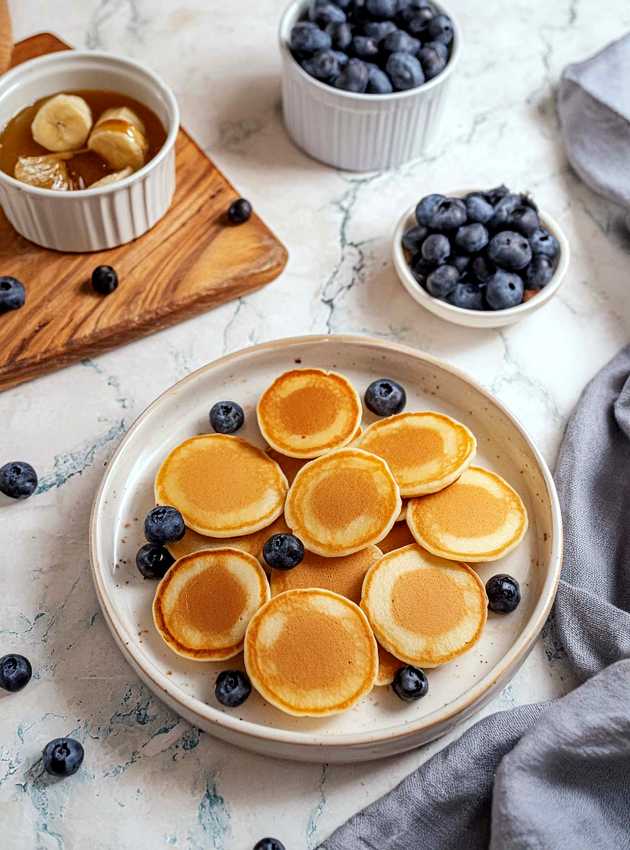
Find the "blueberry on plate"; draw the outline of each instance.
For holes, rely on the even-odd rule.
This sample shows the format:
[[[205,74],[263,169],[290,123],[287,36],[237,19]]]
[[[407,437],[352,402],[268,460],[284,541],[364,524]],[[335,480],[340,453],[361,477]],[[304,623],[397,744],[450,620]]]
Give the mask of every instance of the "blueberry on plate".
[[[388,94],[393,92],[393,86],[387,74],[376,65],[370,63],[368,66],[368,83],[366,89],[367,93],[376,94]]]
[[[291,31],[289,40],[291,49],[298,54],[308,55],[316,52],[320,50],[330,49],[332,45],[332,41],[330,36],[327,32],[323,31],[314,23],[307,21],[300,21],[294,25]]]
[[[27,658],[18,654],[7,654],[0,658],[0,688],[12,693],[17,692],[24,688],[29,682],[32,676],[32,666]]]
[[[251,218],[252,212],[252,206],[250,202],[243,198],[239,198],[230,205],[227,215],[230,222],[237,225],[245,223]]]
[[[501,310],[510,308],[518,305],[522,303],[524,291],[524,286],[523,281],[519,275],[499,268],[495,273],[488,281],[486,287],[486,299],[488,304],[492,310]]]
[[[492,276],[496,272],[496,268],[485,256],[478,256],[473,258],[470,268],[471,275],[480,283],[485,284]]]
[[[477,222],[465,225],[458,229],[455,235],[455,244],[460,250],[471,254],[480,252],[488,244],[489,236],[487,229],[483,224]]]
[[[352,58],[342,70],[334,84],[336,88],[356,93],[363,93],[367,90],[368,76],[368,69],[365,63],[361,60],[357,58]]]
[[[560,251],[560,246],[557,238],[544,227],[539,227],[529,238],[531,248],[534,255],[543,255],[548,257],[553,260],[557,257]]]
[[[422,256],[426,261],[435,265],[440,265],[446,262],[451,253],[451,245],[448,237],[442,234],[432,234],[424,240],[421,250]]]
[[[369,61],[375,58],[379,53],[379,47],[377,41],[369,37],[360,35],[353,36],[352,45],[352,50],[355,56],[364,60]]]
[[[482,224],[488,223],[492,218],[494,214],[494,206],[480,193],[472,193],[466,196],[465,203],[469,222],[478,222]]]
[[[528,289],[540,290],[546,286],[551,280],[554,274],[555,268],[553,260],[547,256],[542,254],[538,254],[533,257],[531,262],[526,268],[524,272],[525,281]]]
[[[440,231],[456,230],[465,224],[467,220],[466,204],[459,198],[443,198],[433,209],[428,225],[432,229]]]
[[[398,9],[398,0],[366,0],[366,9],[369,14],[375,18],[389,20],[394,17]]]
[[[404,248],[414,255],[419,252],[424,241],[429,234],[428,228],[421,225],[415,225],[408,229],[402,236],[402,243]]]
[[[364,34],[378,42],[382,41],[385,37],[397,29],[396,25],[391,21],[367,21],[363,27]]]
[[[490,260],[500,267],[511,271],[524,269],[532,260],[532,250],[526,237],[513,231],[506,230],[498,233],[489,241],[487,254]]]
[[[65,737],[52,740],[46,745],[43,751],[43,766],[47,773],[60,777],[68,777],[76,773],[84,760],[84,750],[82,745],[74,739]]]
[[[466,272],[470,265],[472,260],[471,256],[467,254],[462,254],[458,255],[455,255],[450,258],[449,264],[454,266],[462,276]]]
[[[102,265],[96,267],[93,271],[91,277],[91,283],[93,288],[98,294],[105,295],[110,294],[117,289],[119,282],[117,274],[114,268],[108,265]]]
[[[209,418],[210,424],[215,432],[223,434],[233,434],[243,426],[245,419],[243,408],[237,403],[233,401],[219,401],[214,404],[209,413]]]
[[[265,837],[256,843],[253,850],[285,850],[285,845],[280,842],[279,840],[272,837]]]
[[[342,23],[346,21],[346,13],[336,3],[330,2],[320,2],[320,0],[316,0],[311,5],[309,9],[309,20],[321,27],[325,27],[330,23]]]
[[[144,523],[144,533],[148,542],[159,545],[163,545],[170,542],[175,542],[182,539],[185,533],[186,529],[182,515],[176,508],[169,506],[157,506],[147,513]]]
[[[156,544],[148,543],[141,546],[136,555],[136,565],[142,576],[146,579],[161,579],[166,573],[175,560],[165,547]]]
[[[239,670],[227,670],[221,672],[216,679],[215,690],[215,695],[218,701],[223,705],[230,708],[235,708],[243,704],[250,695],[252,688],[251,682],[246,672]]]
[[[484,289],[478,284],[470,281],[458,283],[453,291],[447,298],[448,303],[459,308],[473,310],[481,311],[485,309]]]
[[[402,385],[392,379],[386,378],[381,378],[371,383],[366,390],[364,397],[365,404],[370,411],[378,416],[385,417],[394,415],[401,412],[405,407],[407,399],[406,392]]]
[[[0,467],[0,492],[12,499],[21,500],[29,498],[36,491],[38,483],[38,477],[36,471],[29,463],[21,461],[12,461]]]
[[[443,71],[448,61],[442,57],[435,48],[428,46],[424,46],[419,50],[418,55],[424,74],[426,80],[430,80],[437,76]]]
[[[397,670],[392,684],[392,688],[397,696],[402,700],[406,702],[413,702],[423,697],[427,694],[429,687],[428,679],[423,670],[410,665],[405,665]]]
[[[331,50],[325,50],[317,53],[312,57],[303,60],[302,66],[309,75],[319,80],[326,82],[333,81],[340,74],[340,64],[335,51]]]
[[[16,310],[20,308],[24,305],[26,298],[25,286],[13,276],[0,276],[0,313]]]
[[[460,274],[456,267],[449,265],[441,265],[429,274],[426,280],[426,287],[428,292],[434,297],[443,300],[453,292],[457,284],[460,280]]]
[[[326,31],[330,36],[333,50],[338,51],[346,51],[350,45],[353,37],[351,24],[345,22],[332,22],[326,26]]]
[[[538,214],[531,206],[521,204],[516,207],[508,214],[506,224],[507,228],[520,233],[527,237],[531,237],[540,225]]]
[[[417,205],[415,212],[417,223],[422,226],[429,227],[434,212],[438,204],[447,199],[442,195],[438,194],[430,194],[430,195],[423,197]]]
[[[385,37],[382,43],[384,50],[390,53],[406,53],[415,55],[421,47],[421,42],[402,30],[395,30]]]
[[[488,597],[488,606],[491,611],[498,613],[512,613],[518,606],[521,599],[520,587],[517,580],[507,574],[497,574],[489,579],[486,585],[486,593]]]
[[[277,533],[269,537],[265,542],[263,548],[263,557],[266,563],[270,568],[282,570],[291,570],[300,564],[304,557],[304,547],[302,541],[294,535],[289,533]]]
[[[503,183],[499,186],[494,188],[487,191],[483,193],[486,198],[491,205],[496,206],[500,200],[504,197],[509,194],[509,189]]]
[[[453,28],[451,19],[446,15],[440,14],[434,16],[429,22],[427,28],[427,33],[430,40],[442,42],[447,45],[451,43],[453,39]]]

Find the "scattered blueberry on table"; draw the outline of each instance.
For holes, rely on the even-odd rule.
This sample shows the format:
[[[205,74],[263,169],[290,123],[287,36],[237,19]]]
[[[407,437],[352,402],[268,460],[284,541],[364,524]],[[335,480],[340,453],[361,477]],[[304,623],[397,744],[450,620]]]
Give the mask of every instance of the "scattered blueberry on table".
[[[8,312],[19,309],[24,305],[26,298],[26,293],[24,285],[18,280],[11,276],[0,276],[0,313]]]
[[[215,695],[218,701],[223,705],[230,708],[234,708],[243,704],[250,695],[252,688],[250,680],[246,672],[238,670],[228,670],[220,672],[216,680],[215,691]]]
[[[366,390],[364,398],[366,405],[370,411],[379,416],[386,417],[399,413],[404,409],[407,399],[405,389],[398,383],[392,379],[382,378],[371,383]]]
[[[38,477],[36,471],[29,463],[21,461],[12,461],[0,467],[0,492],[10,498],[18,500],[23,500],[28,498],[36,491],[38,483]]]
[[[181,513],[174,507],[161,505],[152,509],[146,516],[144,524],[144,530],[145,536],[149,543],[161,545],[171,542],[175,542],[182,539],[186,531],[186,527]]]
[[[239,198],[231,204],[228,210],[228,220],[233,224],[243,224],[249,220],[253,211],[251,203],[243,198]]]
[[[417,88],[442,73],[449,62],[454,34],[451,19],[425,0],[313,0],[309,5],[304,17],[293,26],[289,40],[290,48],[296,60],[309,75],[324,83],[350,92],[380,95]]]
[[[278,840],[274,838],[270,837],[265,837],[256,843],[253,850],[286,850],[285,845]]]
[[[28,659],[24,656],[17,654],[7,654],[0,658],[0,688],[12,693],[20,691],[30,682],[32,675],[32,667]]]
[[[114,268],[108,265],[102,265],[95,268],[92,273],[91,280],[92,287],[98,294],[105,295],[111,294],[119,286],[118,276]]]
[[[397,696],[402,700],[406,702],[412,702],[421,698],[427,694],[429,687],[427,676],[421,669],[406,664],[397,670],[392,684],[392,688]]]
[[[223,434],[233,434],[243,426],[245,419],[243,408],[237,403],[232,401],[219,401],[212,406],[209,415],[210,424],[215,432]]]
[[[301,540],[293,534],[287,533],[279,533],[273,535],[267,539],[263,547],[263,557],[266,563],[270,568],[282,570],[289,570],[294,568],[300,564],[304,557],[304,546]]]
[[[489,579],[486,585],[486,593],[488,597],[488,606],[491,611],[504,614],[513,612],[518,606],[521,600],[520,587],[518,581],[509,575],[505,574],[497,574]]]
[[[164,546],[151,543],[147,543],[140,548],[136,555],[136,565],[142,576],[146,579],[161,579],[166,573],[175,560]]]
[[[427,195],[420,200],[415,211],[415,224],[407,229],[402,237],[402,245],[413,275],[419,284],[432,296],[459,308],[479,311],[508,309],[526,302],[547,286],[555,274],[561,248],[556,237],[541,224],[537,208],[530,196],[511,192],[506,186],[500,186],[486,191],[475,191],[462,198],[451,198],[436,194]]]
[[[76,773],[84,760],[84,748],[79,742],[71,738],[58,738],[48,742],[43,751],[43,765],[47,773],[59,777],[69,777]]]

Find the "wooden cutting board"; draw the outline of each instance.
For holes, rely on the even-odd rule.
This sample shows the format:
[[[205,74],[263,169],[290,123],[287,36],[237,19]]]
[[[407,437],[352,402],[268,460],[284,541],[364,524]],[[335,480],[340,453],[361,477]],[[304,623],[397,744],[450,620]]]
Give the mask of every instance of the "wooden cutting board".
[[[184,130],[180,130],[176,148],[177,187],[173,205],[163,220],[140,239],[118,248],[93,254],[66,254],[40,248],[19,236],[0,211],[0,275],[14,275],[26,285],[27,299],[24,308],[0,315],[0,390],[4,389],[153,332],[259,288],[279,275],[287,263],[287,250],[256,215],[240,227],[227,224],[225,213],[239,194]],[[52,52],[69,48],[52,34],[42,33],[14,45],[12,65]],[[88,283],[94,266],[109,264],[117,270],[120,282],[117,291],[105,297],[95,294]]]

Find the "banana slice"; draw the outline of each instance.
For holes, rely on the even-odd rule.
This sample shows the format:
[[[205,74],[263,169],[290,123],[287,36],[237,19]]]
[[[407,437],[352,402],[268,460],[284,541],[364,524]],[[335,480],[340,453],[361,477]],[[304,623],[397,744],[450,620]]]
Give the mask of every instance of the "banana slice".
[[[131,109],[127,107],[120,107],[118,108],[109,108],[102,113],[96,122],[95,127],[107,120],[117,119],[126,121],[134,126],[141,134],[146,135],[145,125],[136,113]]]
[[[103,177],[91,184],[88,188],[92,189],[93,188],[105,186],[119,181],[129,176],[133,173],[133,169],[129,165],[127,167],[119,171],[110,174]]]
[[[88,139],[88,147],[104,159],[113,169],[120,170],[130,166],[134,171],[143,166],[148,152],[148,143],[144,134],[133,121],[126,118],[116,117],[104,117],[105,113],[98,121]],[[123,112],[130,113],[135,120],[139,121],[133,112],[125,108],[113,111],[117,113]]]
[[[69,159],[73,156],[72,152],[29,157],[19,157],[14,170],[14,175],[16,179],[29,185],[49,189],[67,191],[73,188],[68,172],[65,160]]]
[[[55,152],[63,152],[76,150],[84,146],[92,127],[92,114],[89,106],[83,98],[75,95],[58,94],[45,102],[38,110],[31,125],[31,130],[33,138],[36,142],[48,150]]]

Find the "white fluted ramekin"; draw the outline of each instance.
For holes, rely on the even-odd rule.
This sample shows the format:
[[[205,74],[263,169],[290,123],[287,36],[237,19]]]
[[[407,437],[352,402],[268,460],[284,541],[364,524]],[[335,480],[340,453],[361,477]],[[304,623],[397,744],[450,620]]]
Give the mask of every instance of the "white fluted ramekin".
[[[139,63],[103,53],[83,51],[63,51],[28,61],[0,77],[0,126],[4,126],[18,112],[41,97],[74,89],[109,89],[136,98],[156,113],[168,133],[162,148],[145,166],[127,178],[106,186],[76,191],[57,191],[29,186],[0,171],[0,203],[10,223],[25,238],[43,247],[66,252],[90,252],[109,249],[128,242],[144,234],[162,218],[171,204],[175,188],[175,144],[179,127],[179,109],[173,92],[157,75]]]
[[[438,133],[444,105],[452,74],[458,62],[462,47],[461,30],[451,12],[438,3],[434,4],[439,11],[449,15],[453,22],[454,36],[450,60],[442,73],[418,88],[384,95],[350,93],[325,84],[308,75],[300,66],[290,51],[289,40],[292,27],[303,15],[309,4],[308,0],[294,0],[283,15],[279,30],[280,48],[283,64],[282,89],[284,120],[289,133],[297,145],[314,158],[337,168],[353,171],[383,170],[395,167],[420,156],[431,147]]]

